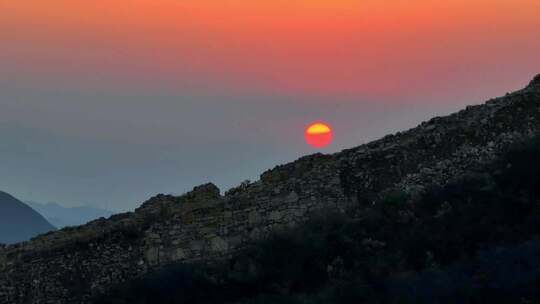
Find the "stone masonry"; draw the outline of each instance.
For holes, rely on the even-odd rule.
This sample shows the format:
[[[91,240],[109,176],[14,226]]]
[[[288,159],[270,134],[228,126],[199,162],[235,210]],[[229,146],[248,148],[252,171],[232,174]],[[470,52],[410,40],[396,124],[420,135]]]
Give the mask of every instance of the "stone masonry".
[[[275,231],[298,225],[320,210],[329,209],[345,212],[373,202],[387,191],[402,191],[414,195],[429,185],[446,183],[491,161],[514,143],[540,133],[540,74],[525,89],[489,101],[482,105],[472,106],[450,116],[434,118],[409,131],[387,136],[371,143],[330,155],[314,154],[264,172],[258,181],[241,185],[221,195],[220,190],[212,184],[201,185],[183,196],[158,195],[145,202],[134,212],[116,215],[108,219],[99,219],[82,226],[69,228],[39,236],[28,242],[7,246],[0,246],[0,304],[86,303],[91,296],[105,292],[112,286],[173,263],[190,262],[209,262],[230,257],[253,242],[261,239]]]

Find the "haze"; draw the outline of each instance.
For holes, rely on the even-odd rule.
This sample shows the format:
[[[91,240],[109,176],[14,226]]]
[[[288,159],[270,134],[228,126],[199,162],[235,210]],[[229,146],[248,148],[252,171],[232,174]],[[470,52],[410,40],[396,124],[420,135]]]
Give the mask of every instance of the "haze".
[[[131,209],[156,193],[181,193],[200,183],[213,181],[224,190],[246,179],[256,179],[262,171],[305,154],[317,152],[305,144],[303,137],[306,124],[321,119],[334,125],[335,144],[321,152],[329,153],[361,144],[391,132],[411,127],[434,115],[443,114],[526,85],[540,67],[540,2],[536,0],[368,1],[338,0],[327,1],[167,0],[121,0],[99,1],[73,0],[2,0],[0,7],[0,188],[24,200],[57,202],[67,206],[86,204],[117,210]]]

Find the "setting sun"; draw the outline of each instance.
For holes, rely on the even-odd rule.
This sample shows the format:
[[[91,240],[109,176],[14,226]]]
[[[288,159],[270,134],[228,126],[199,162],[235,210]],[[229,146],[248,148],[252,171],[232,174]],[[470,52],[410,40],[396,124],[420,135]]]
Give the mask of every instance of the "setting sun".
[[[319,122],[309,125],[305,132],[306,142],[310,145],[316,148],[322,148],[326,147],[332,143],[334,135],[332,128],[328,124]]]

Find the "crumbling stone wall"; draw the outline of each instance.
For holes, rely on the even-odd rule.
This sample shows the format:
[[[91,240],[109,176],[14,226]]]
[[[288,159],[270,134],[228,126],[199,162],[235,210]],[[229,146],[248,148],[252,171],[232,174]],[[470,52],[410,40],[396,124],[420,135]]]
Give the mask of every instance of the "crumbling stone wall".
[[[372,202],[382,193],[396,189],[413,194],[421,192],[424,187],[431,184],[443,184],[490,161],[516,141],[538,134],[540,130],[540,75],[525,89],[503,97],[491,100],[483,105],[470,107],[451,116],[435,118],[411,130],[386,137],[377,141],[332,155],[315,154],[275,168],[262,174],[259,181],[244,184],[221,195],[219,189],[211,184],[202,185],[182,196],[159,195],[142,204],[135,212],[116,215],[108,219],[100,219],[79,227],[68,228],[40,236],[29,242],[0,247],[0,303],[86,303],[90,296],[104,292],[112,286],[172,263],[216,260],[229,257],[254,241],[263,238],[274,231],[299,224],[321,209],[329,208],[343,212]]]

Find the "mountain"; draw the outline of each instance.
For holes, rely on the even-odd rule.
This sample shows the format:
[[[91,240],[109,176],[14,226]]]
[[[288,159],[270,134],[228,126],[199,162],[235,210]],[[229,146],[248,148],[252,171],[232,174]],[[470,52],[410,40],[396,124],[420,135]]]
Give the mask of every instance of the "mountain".
[[[64,207],[55,203],[46,203],[46,204],[34,202],[26,202],[28,205],[41,214],[51,223],[58,228],[63,228],[69,226],[75,226],[84,224],[88,222],[103,217],[107,218],[115,213],[108,210],[87,206],[73,207]]]
[[[504,303],[525,303],[540,299],[539,291],[540,181],[540,74],[526,88],[443,117],[436,117],[410,130],[387,136],[379,140],[331,155],[313,154],[264,172],[256,182],[243,184],[222,194],[214,184],[200,185],[182,196],[158,195],[145,202],[136,210],[41,236],[28,243],[8,246],[0,250],[0,303],[356,303]],[[466,301],[449,297],[449,301],[429,301],[436,293],[468,297]],[[397,298],[376,298],[388,294]]]
[[[28,206],[7,193],[0,191],[0,243],[8,244],[26,241],[35,236],[51,231],[55,229],[44,217]]]

